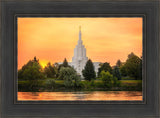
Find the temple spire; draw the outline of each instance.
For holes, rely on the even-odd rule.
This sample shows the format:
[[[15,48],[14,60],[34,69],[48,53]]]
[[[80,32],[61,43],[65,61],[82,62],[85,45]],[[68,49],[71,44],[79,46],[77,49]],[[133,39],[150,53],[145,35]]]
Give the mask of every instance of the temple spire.
[[[86,49],[84,45],[83,46],[83,42],[81,36],[81,26],[79,26],[79,30],[77,25],[77,30],[78,30],[80,31],[76,31],[79,33],[77,38],[79,38],[78,41],[78,43],[74,49],[74,56],[72,58],[72,66],[74,67],[78,74],[81,74],[79,75],[83,76],[82,73],[82,71],[84,68],[88,59],[88,57],[86,55]]]
[[[82,44],[81,35],[81,26],[79,26],[79,37],[78,44]]]

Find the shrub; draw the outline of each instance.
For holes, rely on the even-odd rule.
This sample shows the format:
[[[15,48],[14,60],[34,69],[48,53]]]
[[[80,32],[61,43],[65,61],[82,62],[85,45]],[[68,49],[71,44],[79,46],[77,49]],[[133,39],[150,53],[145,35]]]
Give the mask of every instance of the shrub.
[[[120,81],[117,81],[119,80],[115,77],[113,77],[113,86],[116,87],[120,87]]]
[[[91,85],[89,81],[83,81],[83,85],[84,89],[91,89]]]
[[[95,87],[95,81],[92,79],[90,83],[91,86],[94,87]]]
[[[77,76],[77,75],[73,78],[74,80],[74,87],[77,88],[81,88],[81,80],[80,76]]]
[[[32,91],[39,91],[42,86],[43,88],[43,81],[37,80],[30,80],[28,81],[18,81],[18,91],[27,91],[25,92]]]
[[[104,85],[105,87],[110,88],[112,87],[112,83],[113,75],[112,75],[107,71],[108,72],[102,71],[101,73],[101,77]]]
[[[55,80],[51,79],[53,80],[47,80],[46,83],[46,87],[47,89],[51,89],[51,90],[55,89],[56,85],[56,84]]]
[[[104,87],[103,81],[97,81],[93,83],[96,84],[94,85],[98,88],[100,88]]]

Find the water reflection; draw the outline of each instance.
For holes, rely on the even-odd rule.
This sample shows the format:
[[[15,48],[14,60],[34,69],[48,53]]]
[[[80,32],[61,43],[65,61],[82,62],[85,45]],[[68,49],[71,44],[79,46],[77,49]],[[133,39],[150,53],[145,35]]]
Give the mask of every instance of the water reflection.
[[[18,92],[18,100],[21,101],[30,100],[34,101],[39,100],[63,100],[67,101],[78,100],[82,101],[81,100],[85,101],[90,100],[98,100],[96,101],[105,100],[123,100],[127,101],[134,100],[138,100],[142,101],[142,92],[138,91],[96,91],[92,92]]]

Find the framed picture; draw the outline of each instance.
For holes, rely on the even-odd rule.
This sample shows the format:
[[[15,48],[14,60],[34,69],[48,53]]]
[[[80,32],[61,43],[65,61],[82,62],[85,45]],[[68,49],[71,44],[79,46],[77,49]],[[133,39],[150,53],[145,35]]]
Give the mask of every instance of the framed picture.
[[[142,34],[145,20],[145,16],[138,15],[136,16],[133,15],[124,17],[107,15],[107,14],[102,17],[96,17],[96,13],[95,15],[88,17],[81,15],[81,17],[73,17],[71,14],[67,17],[61,17],[53,15],[39,17],[35,16],[25,17],[25,15],[17,15],[15,20],[17,28],[17,33],[18,51],[18,77],[14,77],[17,84],[18,82],[17,102],[22,101],[28,103],[25,101],[56,101],[57,104],[60,101],[71,101],[88,102],[95,101],[91,103],[103,102],[128,101],[141,102],[145,102],[143,98],[144,96],[145,90],[142,78],[142,42],[143,37]],[[44,28],[39,28],[40,24]],[[86,56],[90,54],[90,58]],[[40,37],[44,37],[41,40]],[[102,29],[98,31],[97,29]],[[81,26],[77,25],[81,24]],[[63,33],[63,35],[59,34]]]
[[[2,3],[2,55],[1,59],[2,65],[2,77],[1,82],[2,88],[1,92],[2,106],[2,117],[88,117],[159,117],[159,66],[159,18],[158,9],[159,1],[101,1],[97,2],[85,1],[36,1],[28,2],[8,1]]]

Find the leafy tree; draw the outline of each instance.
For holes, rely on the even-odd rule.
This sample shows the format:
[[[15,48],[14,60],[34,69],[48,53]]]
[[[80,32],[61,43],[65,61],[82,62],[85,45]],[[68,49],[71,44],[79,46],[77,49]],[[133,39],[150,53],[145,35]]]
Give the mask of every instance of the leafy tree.
[[[115,66],[113,70],[113,76],[117,78],[118,78],[119,81],[121,78],[121,74],[119,68],[120,67]]]
[[[27,62],[28,63],[24,65],[18,72],[18,78],[25,80],[29,80],[29,90],[35,91],[37,86],[41,83],[40,82],[39,80],[41,79],[45,79],[45,77],[42,71],[43,71],[41,65],[39,64],[39,60],[35,59],[37,58],[35,56],[34,59]]]
[[[104,69],[105,72],[109,71],[108,72],[112,73],[112,69],[109,63],[105,62],[98,70],[98,76],[100,77],[101,70],[102,72]]]
[[[80,79],[76,72],[73,68],[69,67],[63,67],[60,69],[59,78],[64,80],[64,83],[65,87],[70,88],[75,86],[79,86]]]
[[[23,70],[23,74],[22,72],[23,79],[28,80],[33,80],[44,79],[44,76],[38,63],[33,63],[33,65],[31,66],[29,66]]]
[[[112,83],[113,75],[112,75],[107,71],[106,73],[103,69],[103,71],[101,71],[100,75],[101,73],[101,78],[105,87],[110,88],[112,87]]]
[[[72,66],[68,65],[67,59],[65,58],[62,64],[58,65],[58,72],[57,70],[58,74],[57,72],[57,78],[59,76],[60,70],[62,67],[70,67]]]
[[[21,69],[19,70],[18,71],[18,78],[19,80],[23,79],[23,70]]]
[[[125,65],[125,64],[120,67],[121,76],[127,76],[127,71]]]
[[[142,60],[132,52],[132,53],[128,55],[128,59],[127,59],[125,64],[124,67],[126,71],[128,76],[133,77],[136,79],[139,79],[141,74],[143,73],[139,72],[142,70],[140,69],[142,65],[141,62]]]
[[[59,69],[60,64],[56,63],[55,63],[53,67],[54,67],[55,72],[55,76],[57,79],[59,75],[59,71],[60,67]]]
[[[129,55],[128,53],[128,59],[134,57],[135,55],[132,51]]]
[[[50,61],[44,69],[44,73],[47,77],[48,78],[52,78],[56,77],[56,73],[55,69],[53,65],[51,65]]]
[[[139,76],[138,77],[141,81],[142,79],[142,56],[140,59],[139,69],[138,74]]]
[[[64,80],[68,78],[72,75],[75,75],[76,73],[76,72],[73,68],[67,67],[61,67],[60,71],[59,76],[58,78]]]
[[[94,68],[94,66],[91,60],[89,59],[86,64],[83,70],[82,69],[82,73],[83,75],[85,80],[92,81],[90,80],[95,79],[96,75]]]
[[[119,60],[117,60],[116,65],[118,67],[120,67],[122,64],[123,63]]]
[[[22,67],[23,68],[19,70],[18,74],[18,78],[20,78],[26,80],[31,80],[44,79],[45,78],[42,71],[43,71],[42,68],[43,67],[39,64],[39,60],[35,59],[37,58],[35,56],[33,60],[30,60],[26,63],[28,64],[26,64]]]

